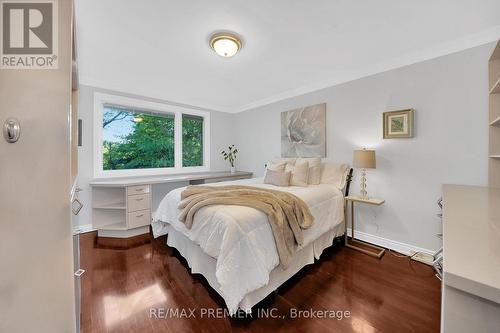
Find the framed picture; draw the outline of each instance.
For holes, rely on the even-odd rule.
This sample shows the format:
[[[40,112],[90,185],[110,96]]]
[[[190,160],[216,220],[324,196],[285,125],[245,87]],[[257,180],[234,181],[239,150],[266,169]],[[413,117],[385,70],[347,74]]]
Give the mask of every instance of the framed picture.
[[[326,103],[314,105],[284,112],[281,113],[281,157],[326,157]]]
[[[400,138],[412,138],[414,133],[413,129],[414,111],[413,109],[405,109],[407,110],[392,111],[383,113],[383,139]]]

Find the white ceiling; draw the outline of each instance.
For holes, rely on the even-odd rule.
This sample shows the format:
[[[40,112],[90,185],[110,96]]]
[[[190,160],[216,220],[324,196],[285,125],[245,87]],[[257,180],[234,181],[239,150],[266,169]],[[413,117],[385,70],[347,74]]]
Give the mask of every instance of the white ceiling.
[[[220,111],[237,112],[367,75],[431,58],[492,41],[500,37],[500,0],[317,0],[313,1],[297,0],[152,0],[148,1],[126,0],[76,0],[77,41],[81,84],[117,90]],[[221,58],[207,46],[210,33],[221,30],[234,31],[243,37],[244,47],[234,58]]]

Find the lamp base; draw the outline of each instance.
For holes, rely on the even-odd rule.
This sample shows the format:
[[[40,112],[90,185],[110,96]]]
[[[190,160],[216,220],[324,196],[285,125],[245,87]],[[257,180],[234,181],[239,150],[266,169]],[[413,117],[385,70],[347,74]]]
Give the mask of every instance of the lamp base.
[[[360,198],[365,199],[369,199],[368,194],[366,190],[367,185],[366,184],[366,169],[362,169],[361,181],[360,188],[361,186],[360,194]]]

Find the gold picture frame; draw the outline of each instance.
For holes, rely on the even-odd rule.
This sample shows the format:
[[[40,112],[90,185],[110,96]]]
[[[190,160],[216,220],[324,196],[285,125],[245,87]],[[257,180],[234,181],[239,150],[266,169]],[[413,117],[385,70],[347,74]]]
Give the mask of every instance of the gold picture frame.
[[[383,113],[383,139],[402,138],[412,138],[414,134],[413,126],[414,124],[414,109],[404,109],[406,110],[391,111]]]

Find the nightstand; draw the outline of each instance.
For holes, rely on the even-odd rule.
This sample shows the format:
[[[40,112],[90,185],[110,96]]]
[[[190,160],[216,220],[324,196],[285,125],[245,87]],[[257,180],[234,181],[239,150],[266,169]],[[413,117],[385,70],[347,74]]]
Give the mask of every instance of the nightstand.
[[[345,246],[350,248],[378,258],[381,258],[384,253],[385,253],[385,249],[381,247],[361,241],[355,239],[354,223],[355,221],[355,211],[354,209],[355,203],[360,203],[379,206],[383,204],[385,200],[370,198],[364,199],[359,197],[353,196],[346,196],[345,199]],[[349,243],[349,238],[347,234],[347,211],[349,203],[351,204],[351,240]]]

